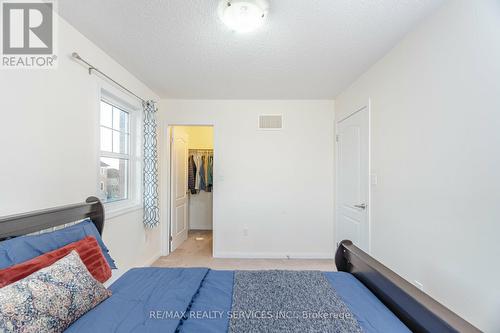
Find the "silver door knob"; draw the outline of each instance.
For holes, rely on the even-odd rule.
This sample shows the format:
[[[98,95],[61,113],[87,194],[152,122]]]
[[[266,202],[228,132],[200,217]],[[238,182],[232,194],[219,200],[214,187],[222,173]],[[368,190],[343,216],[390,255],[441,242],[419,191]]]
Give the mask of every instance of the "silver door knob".
[[[361,209],[366,209],[366,205],[367,204],[363,203],[359,205],[354,205],[354,207]]]

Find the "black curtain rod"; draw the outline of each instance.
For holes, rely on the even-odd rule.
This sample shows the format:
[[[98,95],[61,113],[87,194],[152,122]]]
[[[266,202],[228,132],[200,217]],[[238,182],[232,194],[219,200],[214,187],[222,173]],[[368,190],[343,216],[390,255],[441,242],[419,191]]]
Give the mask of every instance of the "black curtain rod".
[[[73,58],[82,62],[88,66],[89,75],[91,75],[93,70],[94,71],[98,73],[122,89],[135,97],[144,103],[149,103],[148,101],[142,98],[130,90],[125,87],[121,84],[113,79],[109,76],[94,66],[82,58],[81,57],[77,52],[73,52],[72,55]],[[155,103],[155,101],[152,102]]]

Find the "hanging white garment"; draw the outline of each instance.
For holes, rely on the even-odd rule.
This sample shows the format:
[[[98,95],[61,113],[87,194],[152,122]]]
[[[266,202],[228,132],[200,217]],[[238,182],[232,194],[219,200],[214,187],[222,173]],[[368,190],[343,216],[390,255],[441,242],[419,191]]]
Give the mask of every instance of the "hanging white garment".
[[[201,189],[200,188],[200,181],[199,172],[201,165],[201,156],[199,153],[195,153],[194,157],[194,161],[196,166],[197,173],[196,171],[195,188],[197,190]]]

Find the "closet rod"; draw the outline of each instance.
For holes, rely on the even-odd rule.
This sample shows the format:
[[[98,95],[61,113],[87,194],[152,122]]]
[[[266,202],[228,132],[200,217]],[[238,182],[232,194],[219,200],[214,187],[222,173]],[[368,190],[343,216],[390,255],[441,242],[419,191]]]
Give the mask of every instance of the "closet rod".
[[[113,79],[109,76],[91,64],[82,58],[81,57],[77,52],[73,52],[72,57],[77,60],[82,62],[88,66],[88,71],[90,76],[91,75],[93,70],[98,73],[122,89],[135,97],[144,103],[148,103],[148,101],[142,98],[118,82]],[[155,103],[157,102],[153,101],[151,102]]]

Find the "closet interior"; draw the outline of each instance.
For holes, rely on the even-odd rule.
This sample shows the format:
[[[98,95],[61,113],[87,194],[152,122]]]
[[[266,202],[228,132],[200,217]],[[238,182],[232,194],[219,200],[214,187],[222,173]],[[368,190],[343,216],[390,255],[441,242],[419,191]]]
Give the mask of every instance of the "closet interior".
[[[170,128],[171,134],[171,153],[172,157],[171,172],[171,233],[171,252],[183,244],[186,240],[193,241],[212,239],[213,219],[213,193],[216,189],[214,185],[214,149],[213,126],[173,126]]]
[[[189,148],[188,161],[188,181],[189,203],[189,230],[212,230],[213,226],[212,216],[213,196],[213,149],[207,149]]]

